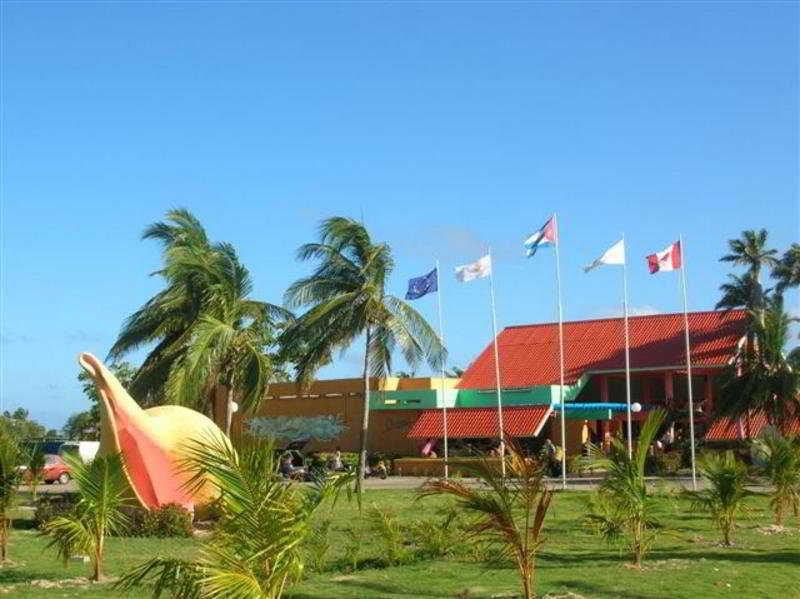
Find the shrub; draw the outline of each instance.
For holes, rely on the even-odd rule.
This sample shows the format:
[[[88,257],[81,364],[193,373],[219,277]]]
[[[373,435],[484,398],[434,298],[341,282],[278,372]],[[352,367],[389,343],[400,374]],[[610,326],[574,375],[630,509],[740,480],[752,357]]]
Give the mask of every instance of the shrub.
[[[363,544],[363,528],[360,524],[346,529],[347,540],[343,547],[344,551],[344,558],[345,562],[353,571],[357,570],[360,555]]]
[[[410,529],[412,538],[420,557],[433,558],[440,558],[452,555],[464,539],[461,523],[460,512],[453,506],[444,511],[441,518],[433,518],[417,520],[411,524]]]
[[[46,524],[58,517],[65,516],[72,514],[78,499],[77,495],[56,495],[48,496],[46,495],[39,498],[36,502],[33,524],[37,529],[42,530]]]
[[[389,565],[396,565],[408,562],[411,558],[412,554],[405,545],[404,531],[399,523],[395,514],[391,511],[373,506],[367,513],[368,522],[372,530],[376,533],[383,545],[384,553]]]
[[[192,514],[177,504],[169,504],[150,511],[140,506],[123,509],[128,519],[128,525],[120,531],[119,536],[134,537],[155,537],[159,538],[176,537],[191,537],[193,533]]]

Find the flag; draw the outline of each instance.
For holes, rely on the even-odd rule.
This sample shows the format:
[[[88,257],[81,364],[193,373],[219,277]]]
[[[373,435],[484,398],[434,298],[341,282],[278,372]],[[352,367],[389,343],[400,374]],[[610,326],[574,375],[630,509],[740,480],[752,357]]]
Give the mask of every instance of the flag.
[[[557,240],[557,236],[555,220],[555,216],[553,216],[537,231],[524,241],[524,245],[526,249],[526,256],[533,257],[540,246],[554,245]]]
[[[459,282],[468,282],[475,279],[488,277],[491,273],[491,260],[489,255],[487,255],[482,257],[477,261],[473,263],[456,267],[455,270],[456,277]]]
[[[435,292],[438,290],[437,281],[437,270],[435,267],[432,271],[425,275],[410,279],[408,283],[408,290],[405,296],[406,299],[411,300],[419,299],[429,293]]]
[[[595,260],[590,264],[584,267],[584,271],[588,272],[598,266],[603,264],[610,265],[625,265],[625,251],[624,238],[623,238],[606,250],[604,254]]]
[[[647,256],[647,261],[650,275],[660,271],[672,271],[681,268],[681,250],[680,243],[679,240],[660,252]]]

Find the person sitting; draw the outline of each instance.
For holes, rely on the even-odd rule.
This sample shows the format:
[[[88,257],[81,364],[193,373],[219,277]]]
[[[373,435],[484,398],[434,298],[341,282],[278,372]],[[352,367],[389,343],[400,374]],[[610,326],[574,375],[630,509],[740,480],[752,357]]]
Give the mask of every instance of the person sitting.
[[[293,461],[291,455],[285,455],[281,460],[279,470],[280,474],[285,477],[288,478],[292,477],[293,473],[297,470],[293,464]]]
[[[341,451],[339,447],[337,447],[333,457],[332,464],[332,470],[337,471],[342,471],[345,469],[343,464],[341,455]]]

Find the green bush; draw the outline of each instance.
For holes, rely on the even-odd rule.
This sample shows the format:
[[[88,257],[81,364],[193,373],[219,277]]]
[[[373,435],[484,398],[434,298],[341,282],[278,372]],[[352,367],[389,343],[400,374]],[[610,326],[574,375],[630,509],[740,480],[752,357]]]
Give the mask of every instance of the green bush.
[[[191,513],[176,504],[169,504],[150,511],[141,507],[129,507],[124,510],[130,522],[121,536],[132,537],[155,537],[159,538],[176,537],[191,537],[193,533]]]
[[[663,453],[658,453],[648,456],[647,461],[647,471],[649,474],[662,475],[673,475],[678,473],[683,466],[683,454],[680,450]]]
[[[77,495],[72,494],[66,495],[46,495],[39,498],[36,502],[36,506],[34,514],[34,526],[40,530],[49,522],[57,517],[69,515],[74,509],[78,499]]]

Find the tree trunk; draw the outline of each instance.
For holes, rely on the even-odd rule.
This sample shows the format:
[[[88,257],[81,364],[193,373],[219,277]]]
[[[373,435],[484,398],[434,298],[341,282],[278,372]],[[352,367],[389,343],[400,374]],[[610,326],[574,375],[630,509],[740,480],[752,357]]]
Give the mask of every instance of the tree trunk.
[[[225,420],[225,433],[230,439],[232,419],[232,407],[234,400],[234,375],[232,371],[227,382],[227,392]]]
[[[4,513],[0,522],[0,561],[5,562],[7,557],[8,531],[8,519]]]
[[[366,327],[366,347],[364,365],[364,403],[362,425],[360,440],[360,454],[358,470],[357,490],[360,498],[363,494],[363,482],[365,477],[367,450],[367,440],[369,420],[370,399],[369,376],[369,356],[371,336],[371,331],[369,326]]]
[[[99,537],[96,541],[93,581],[99,582],[102,578],[104,534],[101,530]]]

